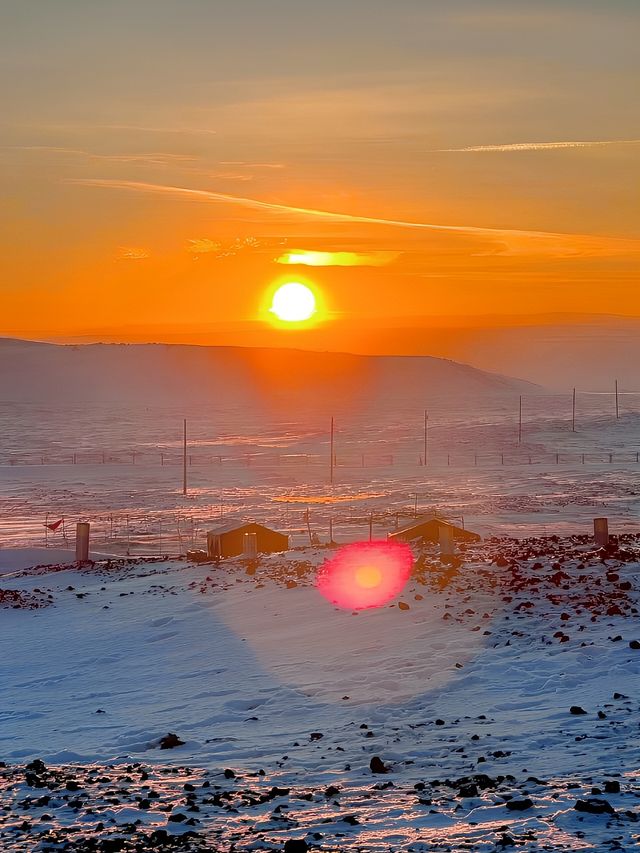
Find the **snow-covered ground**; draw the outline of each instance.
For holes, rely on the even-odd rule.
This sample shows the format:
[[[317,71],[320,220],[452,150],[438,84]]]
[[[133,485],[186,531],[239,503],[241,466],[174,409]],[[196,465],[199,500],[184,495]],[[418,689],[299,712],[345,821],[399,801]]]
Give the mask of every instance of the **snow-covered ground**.
[[[200,566],[176,560],[101,562],[81,571],[66,566],[26,571],[0,579],[0,590],[14,596],[0,612],[0,754],[8,766],[0,771],[0,842],[5,850],[97,850],[184,849],[257,850],[300,849],[380,851],[493,850],[514,845],[527,850],[631,850],[640,838],[640,630],[638,626],[640,541],[633,536],[606,554],[583,539],[500,540],[466,547],[459,566],[450,567],[429,549],[418,559],[414,575],[399,599],[377,610],[346,612],[329,605],[314,588],[315,573],[330,551],[306,549],[262,558],[255,572],[240,561]],[[184,744],[160,750],[160,740],[171,732]]]

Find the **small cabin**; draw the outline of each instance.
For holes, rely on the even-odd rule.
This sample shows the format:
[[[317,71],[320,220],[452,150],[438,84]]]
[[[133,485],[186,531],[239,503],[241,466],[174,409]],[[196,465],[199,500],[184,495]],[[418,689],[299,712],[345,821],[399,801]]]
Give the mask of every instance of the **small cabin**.
[[[441,528],[451,529],[453,540],[459,542],[477,542],[482,538],[477,534],[453,523],[447,519],[432,513],[413,520],[409,523],[388,534],[388,539],[407,542],[418,540],[425,542],[440,543],[440,532]]]
[[[245,544],[250,538],[251,542],[251,550],[264,554],[286,551],[289,547],[289,536],[257,523],[236,521],[215,528],[207,532],[207,552],[210,559],[215,559],[240,556],[247,553]]]

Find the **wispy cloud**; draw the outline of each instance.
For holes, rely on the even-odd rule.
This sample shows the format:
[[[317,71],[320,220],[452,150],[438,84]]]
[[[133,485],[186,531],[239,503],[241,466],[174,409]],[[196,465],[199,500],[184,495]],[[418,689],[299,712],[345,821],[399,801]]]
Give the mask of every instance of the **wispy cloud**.
[[[100,188],[118,189],[148,194],[165,195],[170,197],[232,204],[255,210],[338,223],[358,223],[434,232],[455,233],[493,242],[494,248],[481,254],[508,255],[532,254],[559,257],[596,256],[615,256],[640,253],[640,241],[606,236],[577,234],[463,225],[437,224],[341,213],[311,208],[299,207],[205,190],[121,180],[97,179],[67,179],[71,183]]]
[[[188,240],[186,251],[193,255],[197,258],[202,255],[212,255],[218,259],[234,256],[242,252],[251,251],[264,251],[273,247],[273,241],[268,241],[251,236],[236,238],[230,242],[222,242],[207,238],[197,238]],[[278,240],[278,246],[282,246],[282,240]]]
[[[207,254],[219,252],[222,248],[222,243],[208,238],[197,238],[193,239],[189,239],[186,251],[195,255]]]
[[[219,165],[226,166],[241,166],[245,168],[256,169],[270,169],[277,170],[285,168],[284,164],[280,163],[265,163],[257,162],[235,161],[219,161]]]
[[[116,260],[141,260],[149,258],[150,254],[147,249],[139,247],[128,247],[123,246],[118,247],[118,251],[116,256]]]
[[[535,142],[529,142],[471,146],[459,148],[438,149],[437,153],[470,152],[513,152],[547,150],[596,147],[616,145],[631,145],[640,143],[640,139],[628,139],[626,140],[605,140],[575,141]]]
[[[251,181],[255,178],[252,174],[241,173],[211,173],[207,174],[208,178],[212,179],[233,180],[246,182]]]
[[[91,123],[69,122],[67,123],[50,123],[37,125],[38,129],[68,132],[83,132],[95,130],[118,131],[129,131],[153,134],[205,136],[217,135],[217,131],[209,128],[142,125],[123,123]],[[36,127],[32,123],[22,127]]]
[[[195,161],[197,158],[190,155],[160,152],[139,153],[108,154],[92,152],[87,150],[55,146],[37,146],[12,146],[12,150],[17,150],[58,154],[85,158],[89,160],[152,165],[172,165]]]
[[[389,264],[399,257],[400,252],[384,251],[378,251],[366,253],[343,251],[332,252],[324,251],[296,250],[295,249],[282,255],[276,259],[276,263],[288,265],[325,266],[366,266],[377,267]]]

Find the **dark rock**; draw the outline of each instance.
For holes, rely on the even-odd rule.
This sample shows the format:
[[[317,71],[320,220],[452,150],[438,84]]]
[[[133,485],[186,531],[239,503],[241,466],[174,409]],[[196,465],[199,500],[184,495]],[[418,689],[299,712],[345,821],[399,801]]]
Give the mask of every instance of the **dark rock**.
[[[619,794],[621,790],[620,782],[616,780],[609,780],[605,782],[604,789],[605,793],[612,794]]]
[[[471,783],[461,787],[459,791],[459,797],[464,798],[470,798],[479,796],[479,791],[477,785],[473,783]]]
[[[389,769],[378,756],[373,756],[370,762],[370,769],[372,773],[377,774],[385,774],[389,772]]]
[[[587,800],[578,800],[574,807],[576,811],[596,815],[606,814],[615,815],[615,809],[605,800],[591,798]]]
[[[529,809],[533,807],[533,802],[530,798],[526,798],[521,800],[511,800],[505,803],[507,809],[511,811],[524,811]]]
[[[179,739],[177,735],[173,733],[169,733],[160,739],[159,743],[160,749],[166,750],[167,749],[172,749],[184,745],[185,742]]]
[[[295,839],[290,839],[285,842],[284,847],[284,853],[306,853],[310,849],[308,845],[305,840]]]
[[[586,715],[588,712],[583,709],[582,707],[578,706],[571,706],[570,711],[571,715]]]
[[[629,647],[634,650],[640,650],[640,641],[636,640],[632,640],[629,644]]]

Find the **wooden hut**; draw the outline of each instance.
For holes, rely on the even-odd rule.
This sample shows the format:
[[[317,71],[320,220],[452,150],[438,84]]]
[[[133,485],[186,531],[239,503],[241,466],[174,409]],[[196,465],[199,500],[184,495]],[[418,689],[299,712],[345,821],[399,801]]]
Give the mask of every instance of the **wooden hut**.
[[[440,542],[440,529],[444,527],[452,531],[453,540],[459,542],[474,542],[479,541],[481,537],[477,534],[453,523],[449,520],[434,513],[431,513],[418,518],[390,533],[387,539],[408,542],[418,540],[424,542],[431,542],[436,543]]]
[[[214,559],[239,556],[245,553],[245,534],[255,534],[254,548],[260,553],[269,553],[280,552],[288,550],[289,544],[288,536],[262,525],[252,522],[233,521],[208,531],[207,536],[207,551],[209,558]]]

